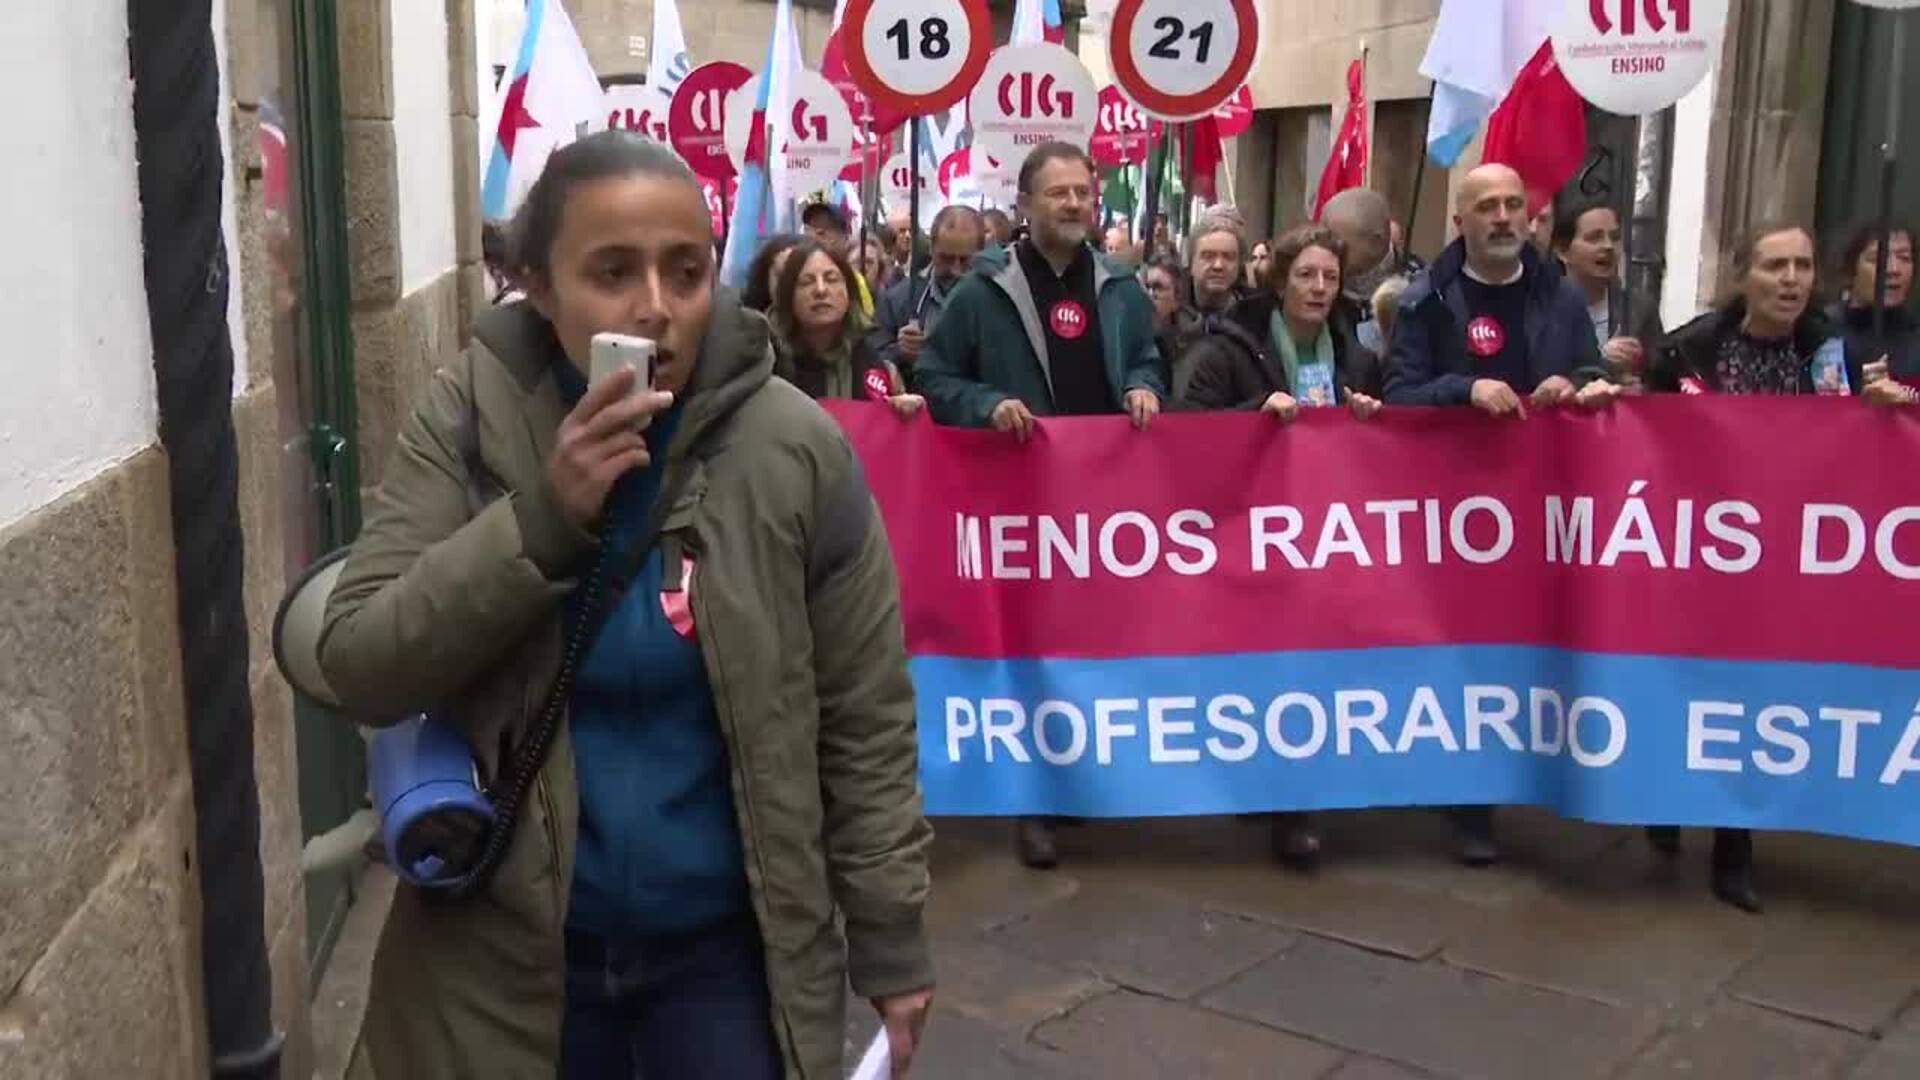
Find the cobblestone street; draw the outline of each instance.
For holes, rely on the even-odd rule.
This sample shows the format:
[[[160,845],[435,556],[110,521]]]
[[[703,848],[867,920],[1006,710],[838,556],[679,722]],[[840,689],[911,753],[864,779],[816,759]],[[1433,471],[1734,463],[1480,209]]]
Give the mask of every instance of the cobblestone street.
[[[1436,813],[1378,810],[1324,818],[1327,858],[1315,876],[1289,874],[1267,860],[1264,824],[1221,818],[1101,823],[1061,831],[1063,867],[1051,873],[1027,871],[1015,862],[1005,821],[940,820],[932,908],[942,977],[935,1017],[916,1076],[928,1080],[1015,1077],[1191,1078],[1244,1077],[1326,1080],[1665,1078],[1908,1080],[1920,1076],[1920,851],[1819,837],[1761,835],[1758,873],[1769,913],[1750,917],[1711,900],[1705,887],[1707,832],[1688,831],[1686,852],[1672,863],[1648,850],[1638,829],[1597,827],[1518,808],[1500,813],[1505,863],[1479,872],[1451,863],[1452,832]],[[853,1010],[855,1053],[873,1026],[864,1004]]]

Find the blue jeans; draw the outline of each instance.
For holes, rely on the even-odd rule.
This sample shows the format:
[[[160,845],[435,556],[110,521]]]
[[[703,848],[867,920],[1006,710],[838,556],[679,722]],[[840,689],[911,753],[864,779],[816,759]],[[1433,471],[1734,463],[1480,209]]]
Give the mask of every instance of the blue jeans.
[[[567,1000],[563,1031],[563,1077],[567,1080],[780,1080],[785,1069],[774,1035],[763,948],[753,917],[749,914],[702,931],[667,937],[616,940],[572,931],[567,932]]]

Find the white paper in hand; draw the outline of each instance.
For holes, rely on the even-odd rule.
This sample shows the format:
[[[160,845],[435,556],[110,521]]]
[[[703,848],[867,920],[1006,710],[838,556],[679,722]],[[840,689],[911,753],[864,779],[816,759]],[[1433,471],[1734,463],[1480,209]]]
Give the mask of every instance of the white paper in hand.
[[[860,1062],[855,1069],[850,1080],[889,1080],[891,1073],[890,1050],[886,1031],[882,1027],[870,1044]]]

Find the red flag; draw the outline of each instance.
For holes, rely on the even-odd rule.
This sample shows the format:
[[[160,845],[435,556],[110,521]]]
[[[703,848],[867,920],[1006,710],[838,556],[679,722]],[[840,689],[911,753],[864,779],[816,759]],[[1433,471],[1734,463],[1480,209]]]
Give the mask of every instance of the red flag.
[[[1326,203],[1338,192],[1363,185],[1368,151],[1366,122],[1367,112],[1363,61],[1356,59],[1349,66],[1347,76],[1349,94],[1346,114],[1338,137],[1334,142],[1320,180],[1313,211],[1313,220],[1318,221]]]
[[[1224,157],[1218,119],[1215,114],[1210,114],[1189,125],[1187,136],[1187,175],[1192,193],[1210,203],[1218,201],[1216,186],[1216,172]]]
[[[1484,162],[1508,164],[1520,174],[1529,193],[1529,214],[1537,214],[1545,203],[1576,175],[1586,155],[1585,103],[1568,82],[1554,56],[1550,42],[1546,42],[1522,69],[1505,97],[1489,118],[1482,158]]]

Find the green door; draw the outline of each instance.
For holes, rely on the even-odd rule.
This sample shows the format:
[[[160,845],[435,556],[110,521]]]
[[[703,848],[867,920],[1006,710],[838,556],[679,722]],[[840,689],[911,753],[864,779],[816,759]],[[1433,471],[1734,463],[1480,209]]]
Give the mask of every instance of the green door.
[[[291,0],[262,7],[263,92],[260,107],[263,173],[259,178],[272,274],[269,283],[274,314],[273,366],[280,414],[287,578],[291,580],[319,556],[349,542],[359,527],[359,512],[342,161],[342,131],[333,5],[325,0]],[[296,744],[303,839],[310,839],[343,823],[364,802],[365,778],[362,742],[349,726],[296,695]],[[353,875],[348,870],[310,876],[306,882],[311,971],[317,983],[353,898]]]

